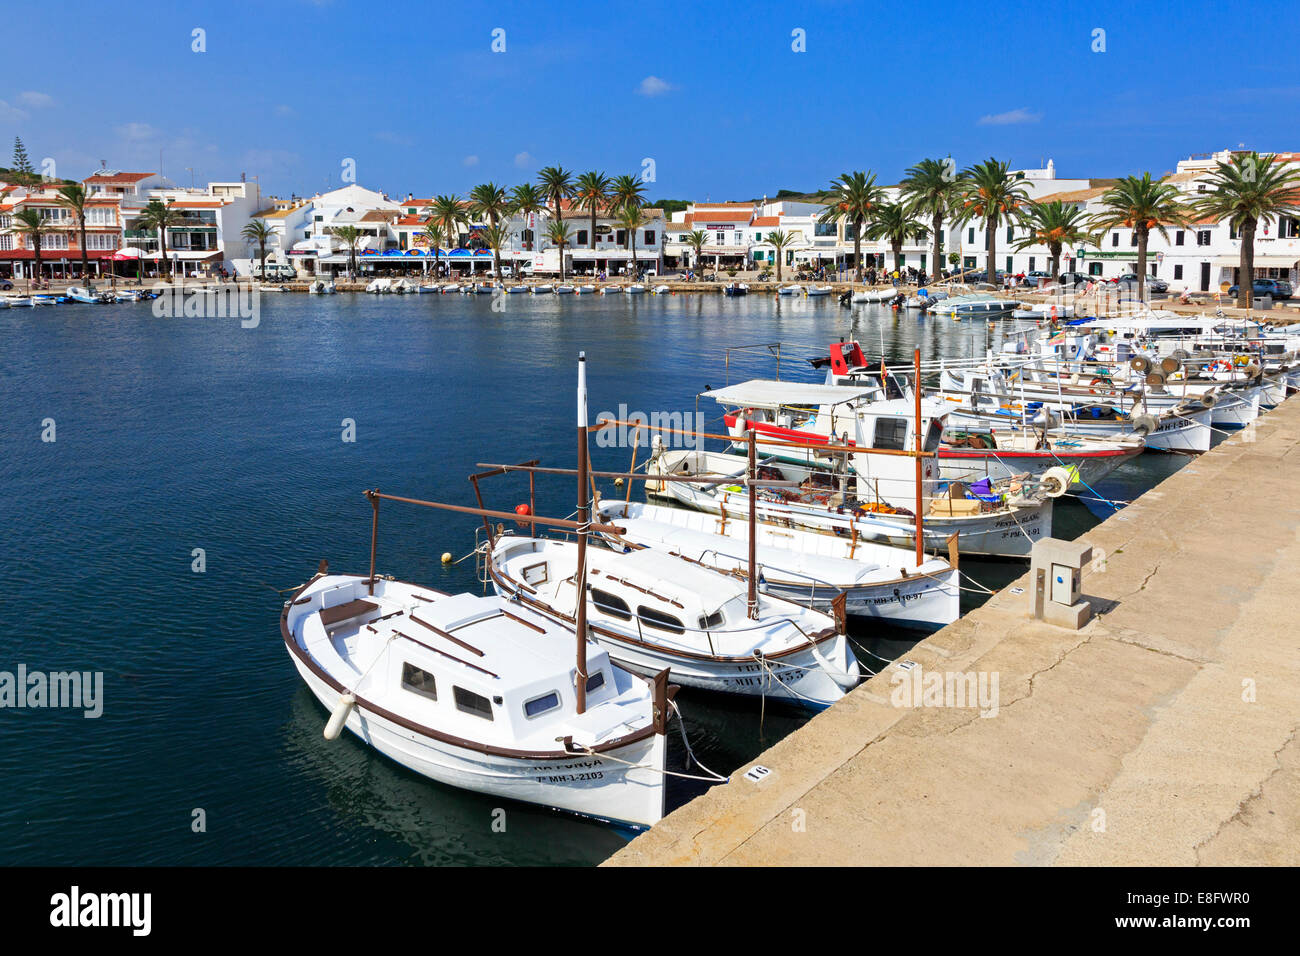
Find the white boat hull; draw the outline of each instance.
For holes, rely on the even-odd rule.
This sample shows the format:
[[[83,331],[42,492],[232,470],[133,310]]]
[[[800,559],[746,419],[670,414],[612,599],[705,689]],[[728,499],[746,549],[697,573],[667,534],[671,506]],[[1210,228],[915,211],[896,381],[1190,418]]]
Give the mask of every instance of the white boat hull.
[[[344,724],[349,731],[382,754],[414,772],[447,785],[488,795],[559,809],[613,823],[638,828],[648,827],[663,817],[663,777],[655,768],[663,766],[665,737],[657,733],[605,755],[577,754],[570,759],[537,761],[522,758],[492,755],[427,738],[357,703]],[[299,674],[320,703],[330,711],[340,695],[296,658],[292,657]]]

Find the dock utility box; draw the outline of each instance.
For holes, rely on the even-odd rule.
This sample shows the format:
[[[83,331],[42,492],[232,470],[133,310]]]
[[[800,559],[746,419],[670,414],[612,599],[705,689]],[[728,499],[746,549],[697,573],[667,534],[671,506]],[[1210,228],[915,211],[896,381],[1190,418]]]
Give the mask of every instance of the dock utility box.
[[[1091,615],[1091,607],[1081,596],[1081,574],[1083,566],[1092,560],[1092,547],[1084,542],[1069,542],[1047,537],[1034,543],[1031,553],[1031,599],[1030,616],[1054,625],[1077,630],[1087,623]]]

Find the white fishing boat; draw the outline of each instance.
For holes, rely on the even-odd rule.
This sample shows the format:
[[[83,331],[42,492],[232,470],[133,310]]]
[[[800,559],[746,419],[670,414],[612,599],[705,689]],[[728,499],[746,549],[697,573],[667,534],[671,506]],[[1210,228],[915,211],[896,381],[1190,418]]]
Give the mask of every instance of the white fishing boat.
[[[533,294],[551,294],[554,290],[554,286],[550,284],[537,284],[530,289]]]
[[[507,294],[530,294],[530,288],[525,285],[515,285],[507,288],[506,290]]]
[[[832,291],[832,287],[828,285],[823,286],[812,286],[807,289],[806,294],[809,297],[822,297],[829,296]]]
[[[651,292],[656,295],[666,295],[671,294],[672,290],[670,286],[665,284],[654,286]]]
[[[626,287],[626,294],[635,295],[644,294],[646,291],[646,286],[639,284],[633,284]]]
[[[457,283],[449,283],[442,285],[439,289],[440,293],[445,294],[449,294],[458,293],[462,287]]]
[[[403,582],[365,576],[329,574],[323,569],[284,603],[280,632],[300,676],[331,716],[324,733],[332,739],[345,727],[367,745],[411,770],[449,786],[566,811],[635,828],[649,827],[664,815],[665,706],[663,689],[614,665],[600,647],[587,646],[585,710],[578,710],[574,681],[574,634],[567,628],[519,604],[467,594],[449,595]]]
[[[622,294],[623,290],[619,285],[606,285],[601,288],[601,295],[614,294]]]
[[[9,307],[33,307],[34,303],[31,296],[18,294],[12,294],[5,296],[5,298]]]
[[[865,303],[878,303],[893,299],[898,293],[897,289],[891,286],[880,288],[854,290],[851,301],[858,304]]]
[[[911,459],[886,459],[881,465],[867,465],[865,472],[859,462],[866,455],[854,454],[854,474],[836,473],[762,455],[760,478],[795,483],[790,491],[768,490],[756,497],[757,520],[765,523],[845,536],[856,541],[873,541],[900,547],[913,546],[916,530],[911,479],[884,465]],[[1053,498],[1064,493],[1070,482],[1064,468],[1051,477],[1053,483],[1044,490],[1020,482],[1003,490],[993,487],[985,497],[969,495],[960,482],[943,486],[932,458],[924,462],[922,531],[924,549],[946,553],[951,536],[957,534],[960,553],[1027,559],[1034,542],[1051,536]],[[724,514],[743,520],[749,516],[749,496],[738,480],[744,474],[745,458],[720,452],[658,449],[647,465],[647,474],[701,479],[701,483],[678,480],[647,484],[647,492],[711,514]],[[738,484],[720,485],[712,483],[725,476],[736,476]]]
[[[803,287],[796,284],[784,286],[778,289],[778,296],[793,296],[802,295],[804,291]]]
[[[934,304],[930,309],[933,314],[947,316],[957,319],[968,318],[998,318],[1008,316],[1021,305],[1014,300],[1004,299],[985,293],[972,293],[950,297]]]
[[[1072,319],[1075,315],[1074,305],[1069,303],[1025,303],[1011,313],[1012,317],[1018,319]]]
[[[596,286],[587,284],[589,285],[581,285],[577,287],[576,292],[578,294],[594,294],[596,291]]]
[[[558,295],[573,295],[575,290],[574,286],[567,284],[555,286],[554,292]]]
[[[336,294],[336,288],[334,282],[321,279],[317,279],[312,282],[309,288],[310,294],[325,294],[327,295]]]
[[[587,553],[589,624],[593,640],[620,664],[645,675],[670,667],[674,682],[707,690],[785,700],[819,710],[839,700],[859,679],[858,663],[832,617],[819,611],[761,594],[753,617],[749,611],[745,581],[649,548],[624,553],[592,548]],[[505,535],[496,538],[491,554],[490,575],[497,593],[559,622],[572,621],[576,611],[577,545],[563,541]]]
[[[940,557],[928,557],[918,566],[913,550],[792,529],[755,524],[756,560],[760,570],[760,591],[830,611],[841,593],[846,595],[845,613],[910,627],[943,627],[959,617],[960,589],[957,569]],[[655,548],[732,574],[747,574],[750,523],[696,511],[642,503],[611,500],[598,503],[596,519],[625,529],[623,533],[604,535],[615,546]]]
[[[1212,409],[1198,403],[1162,411],[1158,414],[1138,411],[1126,413],[1109,404],[1101,403],[1063,406],[1045,403],[1033,410],[1013,404],[977,413],[967,408],[954,408],[949,411],[950,427],[971,431],[990,429],[1003,429],[1015,432],[1035,432],[1047,428],[1049,434],[1116,440],[1136,435],[1143,439],[1147,448],[1153,450],[1197,454],[1209,450],[1212,437]]]
[[[490,283],[479,283],[472,290],[475,294],[482,295],[487,295],[492,294],[496,291],[496,287]]]
[[[373,294],[383,294],[392,292],[393,282],[392,278],[375,278],[367,286],[365,292]]]

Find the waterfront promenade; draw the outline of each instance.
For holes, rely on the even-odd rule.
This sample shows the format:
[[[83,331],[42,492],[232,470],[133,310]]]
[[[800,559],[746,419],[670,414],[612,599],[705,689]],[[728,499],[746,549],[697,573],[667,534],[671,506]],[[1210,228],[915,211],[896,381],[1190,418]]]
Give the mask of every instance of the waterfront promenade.
[[[1080,632],[1059,629],[1027,618],[1028,574],[903,656],[928,671],[998,673],[1000,705],[995,716],[981,717],[975,708],[896,708],[891,701],[895,663],[837,704],[616,853],[605,865],[1300,865],[1300,649],[1295,618],[1300,567],[1300,401],[1292,400],[1261,418],[1253,433],[1239,433],[1169,478],[1084,536],[1105,559],[1084,573],[1083,589],[1097,616]],[[742,775],[757,763],[771,770],[757,783]]]

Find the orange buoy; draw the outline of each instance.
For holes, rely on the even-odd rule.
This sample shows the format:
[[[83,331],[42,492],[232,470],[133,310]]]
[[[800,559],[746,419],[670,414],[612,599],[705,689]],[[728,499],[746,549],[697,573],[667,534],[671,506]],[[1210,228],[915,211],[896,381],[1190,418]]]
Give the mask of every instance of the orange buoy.
[[[529,516],[531,513],[531,507],[527,504],[520,504],[515,507],[516,514],[523,516]]]

